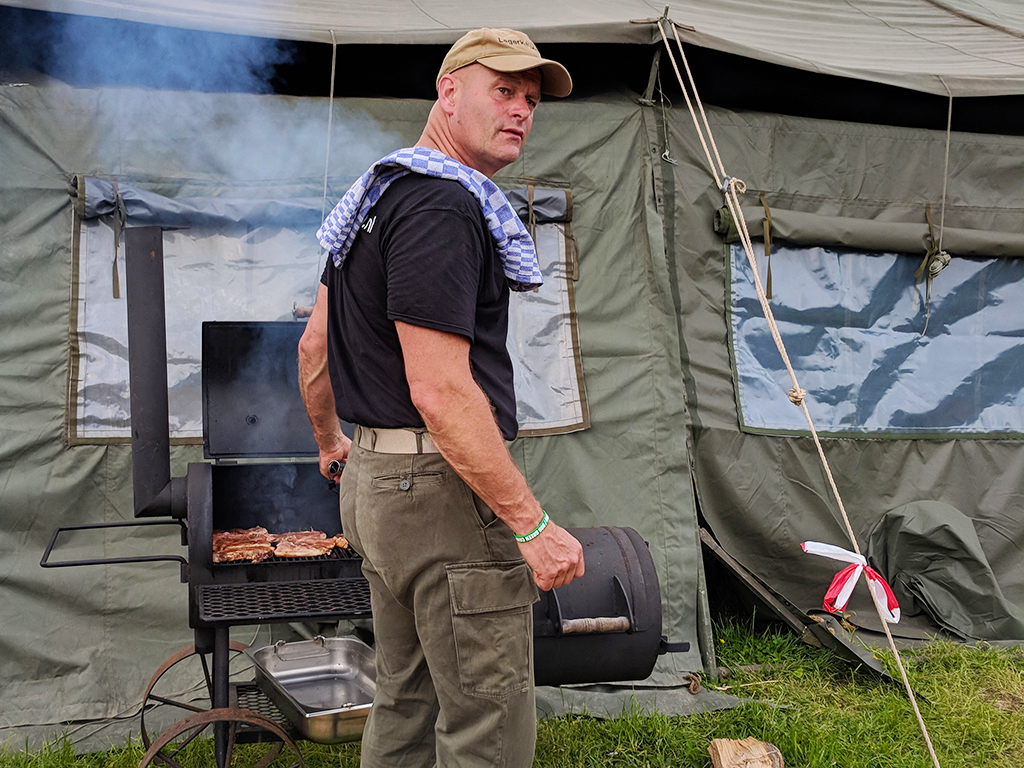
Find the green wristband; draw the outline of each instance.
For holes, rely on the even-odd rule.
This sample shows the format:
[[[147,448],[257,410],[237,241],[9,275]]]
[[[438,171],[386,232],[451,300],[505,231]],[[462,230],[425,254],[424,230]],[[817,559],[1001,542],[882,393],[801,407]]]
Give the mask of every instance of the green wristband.
[[[526,543],[538,537],[544,530],[550,521],[550,519],[547,512],[542,509],[543,515],[542,519],[536,528],[524,535],[514,535],[515,540],[520,543]]]

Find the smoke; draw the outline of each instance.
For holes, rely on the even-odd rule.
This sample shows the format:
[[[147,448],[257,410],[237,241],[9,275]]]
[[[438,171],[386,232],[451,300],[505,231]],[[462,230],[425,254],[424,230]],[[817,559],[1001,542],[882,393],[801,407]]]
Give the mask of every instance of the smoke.
[[[275,533],[306,530],[320,530],[331,536],[341,532],[338,511],[338,492],[319,473],[318,465],[314,463],[275,463],[263,462],[258,464],[223,465],[214,468],[213,489],[213,527],[217,530],[244,528],[260,525]]]
[[[346,99],[335,101],[329,127],[328,99],[271,95],[274,71],[290,60],[296,49],[292,43],[21,9],[0,5],[0,84],[32,83],[41,87],[4,89],[14,110],[27,105],[20,116],[30,145],[18,162],[35,163],[57,145],[65,173],[108,178],[172,199],[234,199],[271,205],[276,201],[314,203],[316,216],[300,216],[263,231],[247,223],[166,233],[168,352],[172,359],[171,422],[185,436],[194,436],[202,401],[196,381],[200,358],[200,320],[281,318],[295,304],[313,304],[325,258],[315,237],[321,206],[329,211],[354,179],[379,157],[409,142],[408,123],[380,118],[373,104],[360,107]],[[102,250],[98,234],[83,251],[86,262],[82,268],[90,310],[77,318],[82,338],[128,339],[122,298],[113,298],[110,279],[114,232],[107,230]],[[127,389],[127,361],[120,357],[107,366],[82,366],[81,392]],[[86,401],[85,409],[114,413],[119,429],[128,403]],[[110,356],[84,342],[83,357],[91,351]],[[304,411],[294,417],[307,424]]]
[[[24,82],[38,72],[77,88],[123,88],[115,124],[98,130],[97,126],[116,116],[100,115],[88,107],[55,116],[69,135],[109,135],[107,143],[122,142],[116,149],[94,141],[97,173],[118,173],[125,176],[159,176],[163,169],[197,169],[202,177],[261,186],[284,180],[296,190],[282,193],[308,197],[316,179],[323,179],[327,146],[327,111],[321,99],[287,98],[264,100],[259,96],[272,93],[275,71],[299,55],[292,42],[187,30],[85,16],[41,12],[0,5],[0,83]],[[399,135],[387,131],[363,111],[337,103],[331,133],[329,207],[333,205],[350,182],[378,158],[406,143]],[[204,196],[206,189],[161,190],[161,194]],[[301,192],[294,183],[303,180]]]
[[[0,79],[9,79],[12,74],[36,71],[75,86],[117,85],[165,90],[265,93],[272,92],[271,81],[277,67],[292,60],[294,44],[277,40],[203,32],[84,16],[49,13],[0,6]]]

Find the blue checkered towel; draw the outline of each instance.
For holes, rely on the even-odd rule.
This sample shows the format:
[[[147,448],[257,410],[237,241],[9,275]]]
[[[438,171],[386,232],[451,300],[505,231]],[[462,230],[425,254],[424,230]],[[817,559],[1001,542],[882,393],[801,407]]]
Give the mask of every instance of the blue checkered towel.
[[[326,219],[316,235],[321,245],[332,254],[335,266],[340,268],[366,215],[393,181],[411,172],[460,182],[480,203],[491,235],[495,242],[511,289],[517,291],[531,290],[543,283],[533,240],[501,190],[482,173],[466,166],[436,150],[423,147],[399,149],[372,165],[349,189]]]

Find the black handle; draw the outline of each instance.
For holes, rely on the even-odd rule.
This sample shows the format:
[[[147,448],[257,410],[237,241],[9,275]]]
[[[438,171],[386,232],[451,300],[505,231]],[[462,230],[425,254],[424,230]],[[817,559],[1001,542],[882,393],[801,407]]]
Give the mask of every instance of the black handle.
[[[56,527],[40,561],[40,566],[47,568],[107,564],[164,561],[171,561],[178,562],[184,566],[188,566],[185,558],[179,555],[151,555],[128,557],[102,558],[77,560],[50,561],[51,552],[60,534],[66,531],[161,525],[177,525],[181,528],[183,544],[186,540],[186,529],[184,521],[177,519],[144,519],[138,520],[107,523],[75,525]]]

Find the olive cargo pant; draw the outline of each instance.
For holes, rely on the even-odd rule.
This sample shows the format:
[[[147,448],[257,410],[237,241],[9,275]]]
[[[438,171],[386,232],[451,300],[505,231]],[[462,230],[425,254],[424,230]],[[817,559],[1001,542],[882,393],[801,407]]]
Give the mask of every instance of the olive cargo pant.
[[[341,481],[341,518],[346,538],[364,559],[363,572],[370,584],[376,651],[377,685],[375,699],[362,739],[362,767],[408,766],[532,766],[536,735],[536,717],[533,678],[532,604],[538,599],[537,589],[510,530],[471,491],[439,454],[410,455],[374,453],[354,444]]]

